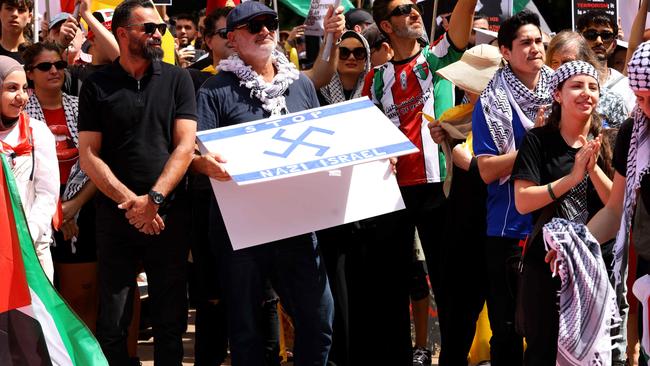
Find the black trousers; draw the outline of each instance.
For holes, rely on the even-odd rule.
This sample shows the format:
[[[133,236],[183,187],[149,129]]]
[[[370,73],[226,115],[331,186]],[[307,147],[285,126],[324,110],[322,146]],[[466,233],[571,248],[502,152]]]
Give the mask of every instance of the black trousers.
[[[404,237],[409,235],[406,211],[403,210],[361,221],[360,231],[355,236],[357,242],[349,248],[346,266],[346,274],[348,289],[349,331],[349,360],[351,365],[394,365],[399,366],[412,364],[412,347],[410,329],[409,301],[414,232],[410,230],[410,241],[404,243]]]
[[[154,361],[156,365],[181,365],[183,356],[182,335],[186,328],[187,322],[186,265],[188,253],[189,219],[190,215],[187,200],[178,197],[171,203],[165,212],[160,212],[165,222],[165,229],[158,235],[149,236],[141,233],[128,223],[123,210],[119,210],[114,203],[104,198],[99,200],[96,213],[100,304],[97,326],[97,336],[103,351],[111,366],[129,365],[127,349],[127,335],[132,316],[133,300],[137,271],[142,263],[147,274],[149,297],[154,338]]]
[[[328,366],[345,366],[350,365],[350,348],[349,341],[350,333],[349,316],[348,283],[347,274],[348,270],[347,257],[349,251],[354,245],[358,245],[357,237],[359,224],[355,222],[322,230],[316,233],[327,273],[334,303],[334,314],[332,344],[328,359]],[[349,269],[354,272],[354,267]]]
[[[489,285],[487,298],[488,312],[492,334],[490,342],[491,354],[491,364],[495,366],[516,366],[522,364],[523,356],[523,346],[522,337],[516,333],[514,323],[515,304],[517,284],[516,267],[522,254],[518,239],[498,237],[488,237],[485,254]]]
[[[218,267],[216,255],[209,241],[208,231],[210,223],[209,210],[213,194],[207,182],[205,187],[196,187],[191,190],[191,210],[192,214],[191,231],[191,247],[193,264],[190,268],[190,276],[193,280],[190,284],[190,301],[196,308],[195,331],[194,358],[196,366],[219,365],[224,362],[227,357],[228,344],[227,331],[227,322],[225,305],[219,290]]]
[[[412,247],[416,227],[425,256],[428,275],[438,312],[438,318],[442,345],[445,344],[448,330],[455,325],[448,321],[445,287],[442,281],[443,273],[443,265],[447,260],[443,249],[448,245],[445,234],[449,204],[444,196],[442,183],[434,183],[400,187],[406,207],[406,218],[405,227],[402,231],[401,245]],[[412,255],[409,264],[409,269],[412,262]]]
[[[486,300],[488,287],[485,246],[486,242],[486,205],[487,189],[476,167],[471,168],[469,172],[454,167],[453,181],[447,203],[448,208],[445,229],[445,244],[442,249],[443,257],[441,282],[446,296],[446,306],[444,310],[450,326],[446,328],[439,359],[439,366],[467,366],[467,359],[475,334],[477,320]]]
[[[541,259],[535,262],[525,261],[522,278],[523,284],[522,288],[524,305],[524,329],[527,345],[524,362],[525,366],[552,366],[556,365],[559,324],[559,308],[557,295],[561,285],[559,277],[553,278],[548,264]]]

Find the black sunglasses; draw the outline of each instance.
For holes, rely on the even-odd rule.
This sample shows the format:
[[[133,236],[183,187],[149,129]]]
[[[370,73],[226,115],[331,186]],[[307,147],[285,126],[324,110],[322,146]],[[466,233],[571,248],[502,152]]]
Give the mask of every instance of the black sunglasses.
[[[124,26],[126,27],[143,26],[145,35],[146,34],[153,35],[157,29],[159,31],[161,35],[165,34],[167,30],[167,26],[164,22],[159,24],[151,22],[146,22],[148,23],[143,23],[129,24]]]
[[[607,31],[599,32],[593,29],[585,30],[582,34],[584,38],[590,41],[595,41],[600,36],[601,40],[604,42],[611,42],[614,38],[614,33],[610,31]]]
[[[219,28],[221,29],[217,29],[214,34],[219,36],[220,37],[225,40],[227,40],[227,36],[228,32],[227,28]]]
[[[388,14],[387,19],[394,16],[400,16],[412,14],[411,13],[414,8],[416,12],[420,13],[418,6],[415,4],[404,4],[396,7]]]
[[[30,67],[30,70],[37,69],[41,71],[47,72],[47,71],[51,70],[52,66],[53,66],[58,70],[62,70],[66,68],[67,66],[67,62],[62,60],[51,63],[53,62],[44,62],[34,65]]]
[[[246,27],[251,34],[256,34],[260,32],[264,26],[270,31],[276,31],[279,26],[279,22],[277,18],[266,18],[264,19],[254,19],[250,20],[246,23],[236,27],[238,29]]]
[[[354,59],[359,61],[364,60],[367,58],[367,52],[365,48],[363,47],[357,47],[352,49],[350,48],[343,47],[339,47],[339,59],[342,60],[347,60],[351,54],[352,56],[353,54]]]

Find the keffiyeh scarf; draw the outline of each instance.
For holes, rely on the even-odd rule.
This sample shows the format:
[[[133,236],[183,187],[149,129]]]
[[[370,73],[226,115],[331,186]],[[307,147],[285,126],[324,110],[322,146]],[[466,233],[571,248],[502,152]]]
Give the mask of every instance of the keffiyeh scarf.
[[[626,175],[626,186],[623,204],[623,215],[614,247],[614,272],[615,286],[625,286],[623,275],[627,265],[627,256],[629,245],[629,232],[637,200],[637,194],[644,176],[650,171],[650,120],[637,104],[632,114],[634,120],[627,158]],[[650,41],[646,41],[636,49],[628,64],[628,76],[631,89],[635,91],[645,91],[650,90]]]
[[[534,91],[529,90],[516,76],[508,65],[498,70],[480,97],[487,125],[493,140],[500,154],[508,153],[515,150],[514,130],[512,125],[513,111],[517,113],[525,129],[528,130],[534,126],[534,121],[539,108],[550,104],[552,100],[549,90],[549,86],[552,70],[546,66],[541,69],[538,83]],[[501,178],[500,183],[502,184],[509,180],[509,176]]]
[[[627,264],[626,262],[629,245],[629,232],[637,200],[638,191],[644,176],[650,172],[650,133],[649,128],[650,120],[642,111],[639,106],[636,106],[632,114],[634,121],[627,158],[626,175],[626,186],[623,204],[623,215],[621,221],[614,248],[614,271],[615,285],[618,286],[622,281],[622,270]]]
[[[547,251],[553,249],[557,254],[554,264],[556,273],[558,272],[562,283],[559,293],[559,301],[560,309],[557,360],[557,365],[568,366],[588,366],[609,365],[611,361],[611,341],[610,330],[620,322],[616,300],[616,294],[609,281],[599,244],[589,231],[585,225],[558,218],[554,218],[543,227],[543,234]]]
[[[240,85],[250,89],[250,96],[261,101],[263,109],[269,112],[273,116],[289,113],[284,96],[285,92],[292,83],[299,78],[299,72],[296,68],[283,54],[276,50],[273,50],[272,61],[277,73],[271,83],[266,82],[260,75],[242,61],[237,54],[233,54],[226,59],[219,61],[218,70],[231,72],[237,76],[240,80]]]

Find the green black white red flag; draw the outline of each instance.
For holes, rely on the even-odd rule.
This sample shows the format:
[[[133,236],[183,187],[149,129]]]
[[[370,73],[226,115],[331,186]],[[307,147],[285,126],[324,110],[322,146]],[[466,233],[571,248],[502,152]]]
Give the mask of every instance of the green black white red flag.
[[[0,175],[0,366],[43,366],[47,365],[96,366],[103,366],[108,364],[97,341],[89,330],[67,305],[49,282],[38,261],[19,196],[18,190],[12,173],[4,156],[0,155],[1,164]]]

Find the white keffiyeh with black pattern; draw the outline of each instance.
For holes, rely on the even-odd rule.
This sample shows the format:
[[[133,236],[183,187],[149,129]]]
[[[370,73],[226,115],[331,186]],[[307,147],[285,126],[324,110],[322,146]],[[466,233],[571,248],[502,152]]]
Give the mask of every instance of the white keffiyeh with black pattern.
[[[518,115],[524,128],[528,130],[534,126],[534,121],[539,108],[550,104],[552,100],[549,90],[549,82],[553,71],[547,65],[541,69],[539,79],[534,91],[527,88],[517,77],[508,65],[498,70],[480,97],[481,102],[487,125],[493,140],[500,154],[504,154],[515,151],[514,129],[512,124],[513,116],[513,109]],[[502,184],[509,180],[510,176],[501,178],[500,183]]]
[[[627,153],[626,180],[626,186],[623,205],[623,213],[614,248],[614,277],[616,286],[624,286],[623,273],[627,266],[627,257],[629,245],[629,238],[630,228],[637,200],[638,191],[644,176],[650,172],[650,118],[644,114],[643,110],[637,105],[632,113],[633,123],[629,149]],[[643,91],[650,90],[650,41],[646,41],[636,49],[628,64],[628,74],[631,89],[635,91]]]
[[[557,365],[568,366],[601,366],[611,364],[612,338],[609,331],[620,322],[616,300],[616,294],[610,283],[601,253],[600,246],[585,225],[559,218],[555,218],[544,226],[543,231],[546,250],[556,250],[555,269],[561,280],[561,287],[559,293],[559,321]]]
[[[267,82],[258,73],[253,70],[251,66],[247,65],[241,60],[237,54],[233,54],[226,59],[219,61],[218,70],[231,72],[237,76],[240,80],[240,85],[250,89],[250,96],[261,101],[263,109],[269,112],[271,116],[275,116],[289,113],[284,96],[285,92],[292,83],[299,78],[299,73],[294,64],[289,61],[281,52],[274,50],[272,56],[273,64],[276,70],[276,74],[271,83]]]
[[[629,244],[629,238],[630,228],[636,205],[638,193],[643,177],[650,172],[650,119],[643,112],[638,105],[632,114],[634,120],[627,158],[626,175],[626,186],[623,207],[623,215],[621,221],[614,248],[614,267],[613,271],[616,285],[618,286],[622,281],[622,271],[627,264],[626,261]]]

